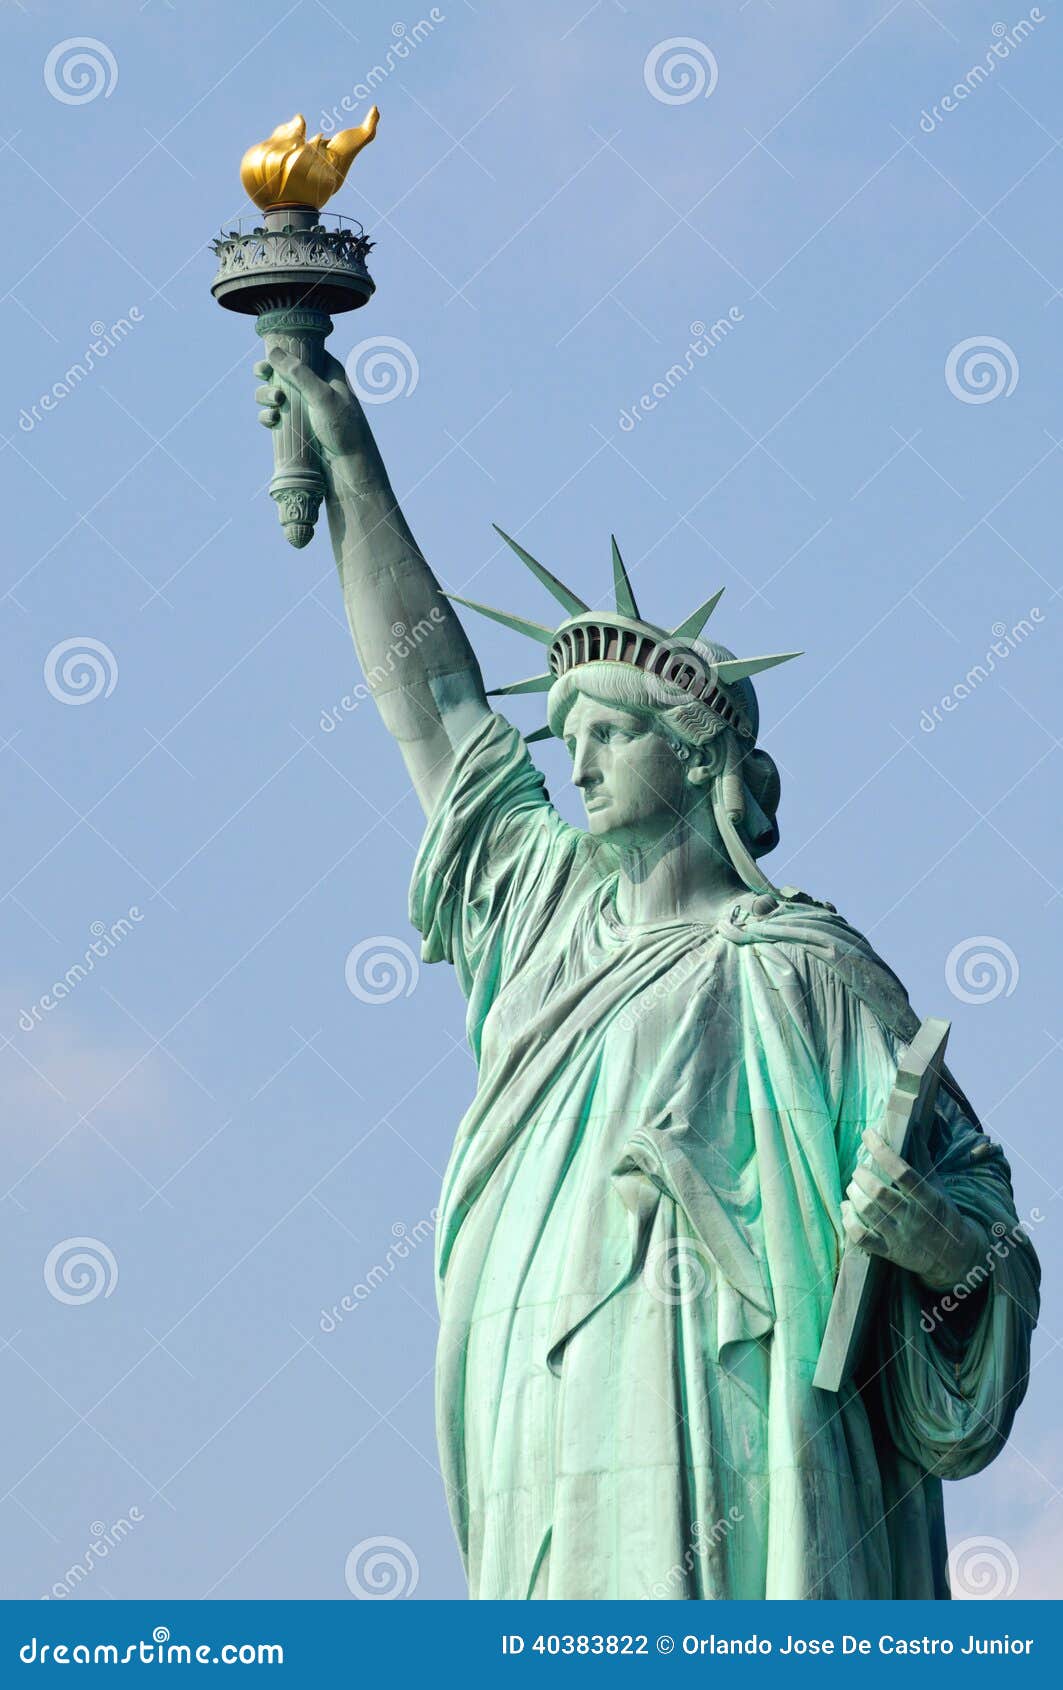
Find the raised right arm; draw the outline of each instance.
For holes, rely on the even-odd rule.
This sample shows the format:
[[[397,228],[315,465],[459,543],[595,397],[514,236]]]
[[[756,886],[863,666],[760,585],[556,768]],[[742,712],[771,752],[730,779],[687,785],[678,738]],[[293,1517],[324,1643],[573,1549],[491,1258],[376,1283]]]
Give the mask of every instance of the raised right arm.
[[[480,669],[462,625],[419,548],[399,506],[363,410],[339,363],[327,355],[323,376],[279,349],[254,369],[264,384],[256,392],[263,424],[275,427],[289,385],[301,393],[315,436],[327,485],[326,500],[331,537],[356,652],[386,728],[396,738],[424,812],[429,815],[452,766],[454,750],[489,709]]]

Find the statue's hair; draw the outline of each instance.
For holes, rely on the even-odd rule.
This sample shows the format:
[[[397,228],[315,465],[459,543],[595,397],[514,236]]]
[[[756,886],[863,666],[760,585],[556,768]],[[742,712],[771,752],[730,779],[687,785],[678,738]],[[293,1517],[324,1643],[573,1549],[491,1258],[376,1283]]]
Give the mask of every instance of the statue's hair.
[[[696,747],[706,744],[722,727],[721,718],[675,684],[629,664],[610,662],[589,662],[568,671],[548,690],[547,715],[550,727],[556,735],[579,690],[585,691],[618,706],[646,710],[665,717],[683,742]],[[759,713],[755,692],[749,679],[733,683],[726,689],[752,730],[754,740],[759,727]],[[732,657],[730,650],[714,642],[703,640],[689,643],[711,661],[725,661]]]
[[[554,735],[563,737],[564,722],[577,696],[581,693],[603,703],[654,718],[667,739],[676,746],[698,751],[724,734],[725,769],[744,784],[763,817],[759,825],[748,828],[748,848],[756,858],[773,849],[780,839],[776,818],[781,788],[778,770],[768,754],[740,738],[720,717],[674,684],[630,665],[613,662],[587,662],[559,677],[547,694],[547,718]],[[759,725],[757,703],[751,684],[746,679],[731,688],[755,734]],[[722,661],[731,655],[724,648],[705,642],[712,656]]]

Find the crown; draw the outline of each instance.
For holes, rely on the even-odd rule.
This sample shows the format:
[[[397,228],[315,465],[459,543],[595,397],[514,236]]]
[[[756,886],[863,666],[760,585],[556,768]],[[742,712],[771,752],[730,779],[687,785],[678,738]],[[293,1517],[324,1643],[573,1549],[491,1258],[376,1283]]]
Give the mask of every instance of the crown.
[[[562,676],[587,663],[610,662],[630,665],[682,689],[744,738],[756,739],[755,721],[751,710],[752,690],[738,685],[754,675],[803,654],[794,652],[745,658],[721,657],[698,638],[723,595],[722,588],[670,630],[642,619],[615,537],[612,541],[615,612],[594,610],[495,524],[495,530],[568,613],[556,629],[451,593],[444,595],[515,631],[527,635],[548,648],[548,671],[488,690],[488,697],[548,691]],[[530,742],[554,736],[548,724],[523,737]]]

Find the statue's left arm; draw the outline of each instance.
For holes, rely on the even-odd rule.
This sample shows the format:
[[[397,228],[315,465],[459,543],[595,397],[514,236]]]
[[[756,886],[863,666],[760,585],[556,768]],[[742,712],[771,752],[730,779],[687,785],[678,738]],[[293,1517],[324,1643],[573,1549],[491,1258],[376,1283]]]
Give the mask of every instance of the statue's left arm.
[[[1027,1387],[1031,1340],[1039,1309],[1039,1267],[1033,1246],[1018,1219],[1007,1160],[1001,1147],[988,1136],[950,1074],[944,1073],[927,1137],[896,1158],[877,1134],[896,1078],[898,1058],[918,1025],[902,986],[862,937],[833,915],[806,917],[807,945],[789,951],[802,986],[801,1015],[809,1017],[834,1124],[839,1207],[838,1246],[854,1242],[890,1263],[875,1324],[873,1350],[866,1358],[863,1389],[879,1396],[888,1433],[899,1451],[923,1470],[944,1478],[960,1478],[983,1469],[1002,1448]]]
[[[982,1246],[951,1284],[931,1284],[912,1271],[897,1267],[889,1277],[885,1319],[880,1326],[881,1399],[893,1442],[918,1465],[944,1478],[961,1478],[981,1470],[1001,1451],[1027,1387],[1031,1338],[1038,1316],[1040,1270],[1033,1247],[1016,1213],[1008,1164],[1001,1148],[981,1131],[951,1091],[942,1089],[928,1151],[927,1184],[981,1234]]]

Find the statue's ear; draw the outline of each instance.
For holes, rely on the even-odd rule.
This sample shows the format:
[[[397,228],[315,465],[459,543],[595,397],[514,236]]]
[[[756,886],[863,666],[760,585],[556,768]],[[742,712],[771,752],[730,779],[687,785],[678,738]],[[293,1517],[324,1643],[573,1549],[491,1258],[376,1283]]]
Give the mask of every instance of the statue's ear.
[[[687,779],[696,786],[704,786],[713,780],[721,771],[724,765],[724,735],[720,734],[691,754],[691,762],[686,771]]]

